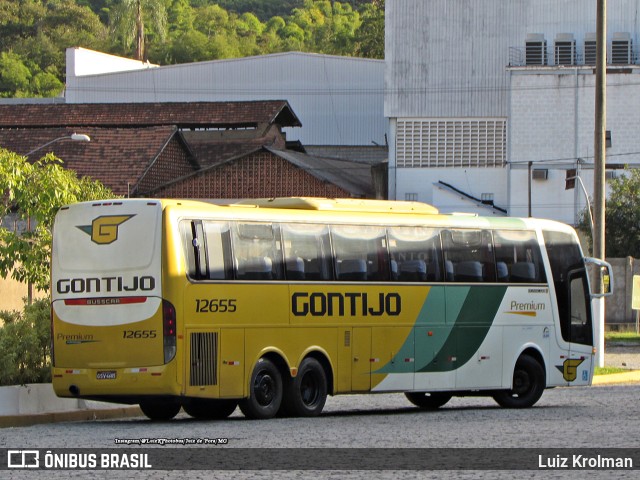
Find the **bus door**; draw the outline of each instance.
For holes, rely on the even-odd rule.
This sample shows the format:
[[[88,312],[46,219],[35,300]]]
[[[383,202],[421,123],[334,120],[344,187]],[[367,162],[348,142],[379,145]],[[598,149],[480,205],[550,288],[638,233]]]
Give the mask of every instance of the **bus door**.
[[[562,375],[563,381],[570,385],[590,385],[593,368],[593,326],[590,295],[586,269],[577,241],[573,236],[565,232],[543,231],[544,238],[551,268],[558,310],[558,318],[561,336],[558,340],[561,350],[558,358],[552,358],[555,367]]]

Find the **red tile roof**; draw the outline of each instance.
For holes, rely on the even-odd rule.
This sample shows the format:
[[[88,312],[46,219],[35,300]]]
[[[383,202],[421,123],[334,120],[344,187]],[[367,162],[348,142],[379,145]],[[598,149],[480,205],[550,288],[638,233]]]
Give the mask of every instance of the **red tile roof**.
[[[103,127],[136,127],[166,125],[175,125],[181,128],[227,127],[240,127],[276,123],[283,127],[294,127],[302,125],[286,100],[266,101],[218,102],[133,103],[79,104],[58,103],[50,104],[14,104],[0,105],[0,128],[57,127],[63,126],[76,127],[96,126]]]
[[[86,176],[99,180],[118,194],[127,195],[129,185],[132,189],[147,168],[163,150],[169,141],[173,140],[183,142],[174,125],[142,128],[97,128],[91,127],[79,129],[63,128],[17,129],[0,129],[0,148],[4,148],[23,155],[39,146],[57,138],[69,136],[74,133],[85,134],[90,137],[90,142],[77,142],[65,139],[56,142],[33,153],[31,159],[40,158],[50,151],[63,160],[65,167],[75,170],[79,177]]]

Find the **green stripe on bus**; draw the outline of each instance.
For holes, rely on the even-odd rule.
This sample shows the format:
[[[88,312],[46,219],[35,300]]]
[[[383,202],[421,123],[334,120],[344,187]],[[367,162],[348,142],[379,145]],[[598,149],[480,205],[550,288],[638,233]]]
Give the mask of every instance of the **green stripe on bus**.
[[[423,366],[416,364],[416,372],[435,372],[450,371],[462,366],[472,357],[484,340],[494,320],[507,289],[507,286],[479,286],[470,288],[453,326],[446,340],[430,362]],[[421,336],[416,336],[416,352],[422,347],[422,343],[426,340]],[[454,286],[445,288],[459,288]],[[451,298],[450,294],[446,295]]]
[[[414,328],[398,352],[391,361],[373,373],[407,373],[418,372],[442,372],[454,370],[465,364],[478,349],[486,336],[496,316],[498,309],[507,290],[506,286],[451,286],[432,287],[419,315]],[[415,358],[415,364],[403,362],[404,358]]]

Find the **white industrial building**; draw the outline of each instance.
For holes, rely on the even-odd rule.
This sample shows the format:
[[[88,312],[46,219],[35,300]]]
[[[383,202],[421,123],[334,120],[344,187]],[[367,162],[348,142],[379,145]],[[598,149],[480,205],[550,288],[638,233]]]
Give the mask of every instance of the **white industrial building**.
[[[580,0],[476,0],[386,0],[386,60],[371,60],[294,52],[160,67],[77,48],[67,50],[66,103],[218,101],[286,99],[302,123],[302,128],[286,129],[287,140],[299,140],[312,154],[378,162],[388,155],[389,199],[427,201],[445,212],[468,211],[485,214],[546,217],[574,224],[586,205],[583,189],[564,190],[567,170],[576,169],[589,195],[593,189],[593,158],[596,2]],[[607,126],[608,135],[607,166],[640,166],[640,146],[636,134],[640,110],[640,67],[638,60],[640,0],[618,0],[609,3],[608,23]],[[621,174],[620,169],[609,169],[608,177]]]
[[[386,0],[386,40],[385,115],[389,120],[389,198],[414,199],[434,204],[444,211],[473,211],[521,216],[531,215],[556,219],[572,224],[585,206],[585,196],[581,189],[565,190],[565,180],[568,169],[576,169],[590,195],[593,189],[593,163],[596,1],[576,0],[480,0],[472,2],[457,0]],[[640,165],[640,144],[637,133],[640,108],[640,68],[637,58],[640,0],[615,0],[608,8],[607,132],[608,136],[607,164]],[[619,174],[620,170],[610,170],[608,176]],[[532,181],[527,179],[531,161]]]
[[[262,100],[286,100],[302,123],[302,128],[286,128],[287,140],[300,141],[307,149],[316,146],[324,152],[325,147],[342,148],[342,152],[360,147],[368,147],[346,156],[373,155],[372,160],[387,159],[385,146],[387,123],[383,113],[384,61],[358,58],[291,52],[252,57],[163,66],[152,65],[79,48],[67,49],[67,59],[65,99],[66,103],[163,102],[218,102]]]

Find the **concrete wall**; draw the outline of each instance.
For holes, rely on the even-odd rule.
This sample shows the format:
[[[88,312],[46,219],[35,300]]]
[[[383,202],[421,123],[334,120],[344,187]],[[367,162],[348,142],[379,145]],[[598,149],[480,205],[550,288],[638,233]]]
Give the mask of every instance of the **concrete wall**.
[[[26,284],[18,282],[10,278],[5,279],[0,277],[0,310],[17,311],[22,311],[24,306],[23,298],[26,298],[28,292]]]
[[[77,399],[65,399],[57,397],[54,392],[51,384],[28,384],[20,386],[10,386],[0,387],[0,416],[21,415],[29,415],[56,412],[76,411],[77,410],[113,408],[122,408],[123,405]]]
[[[640,275],[640,260],[629,257],[606,260],[612,263],[614,280],[614,294],[606,299],[605,323],[608,330],[622,328],[620,329],[635,328],[636,312],[631,308],[633,275]]]
[[[585,208],[585,194],[577,184],[574,190],[565,190],[566,169],[576,169],[580,158],[580,176],[590,197],[593,191],[594,100],[595,96],[593,68],[584,67],[571,67],[555,70],[548,68],[537,71],[531,70],[512,70],[511,85],[510,148],[510,170],[509,214],[513,216],[526,216],[528,208],[527,162],[532,162],[532,168],[548,170],[548,179],[532,180],[532,216],[549,218],[572,224],[577,222],[579,213]],[[607,130],[611,132],[611,146],[606,149],[606,164],[623,164],[633,168],[640,166],[640,155],[638,151],[636,125],[637,112],[640,108],[640,88],[638,84],[640,69],[636,66],[628,66],[607,75]]]

